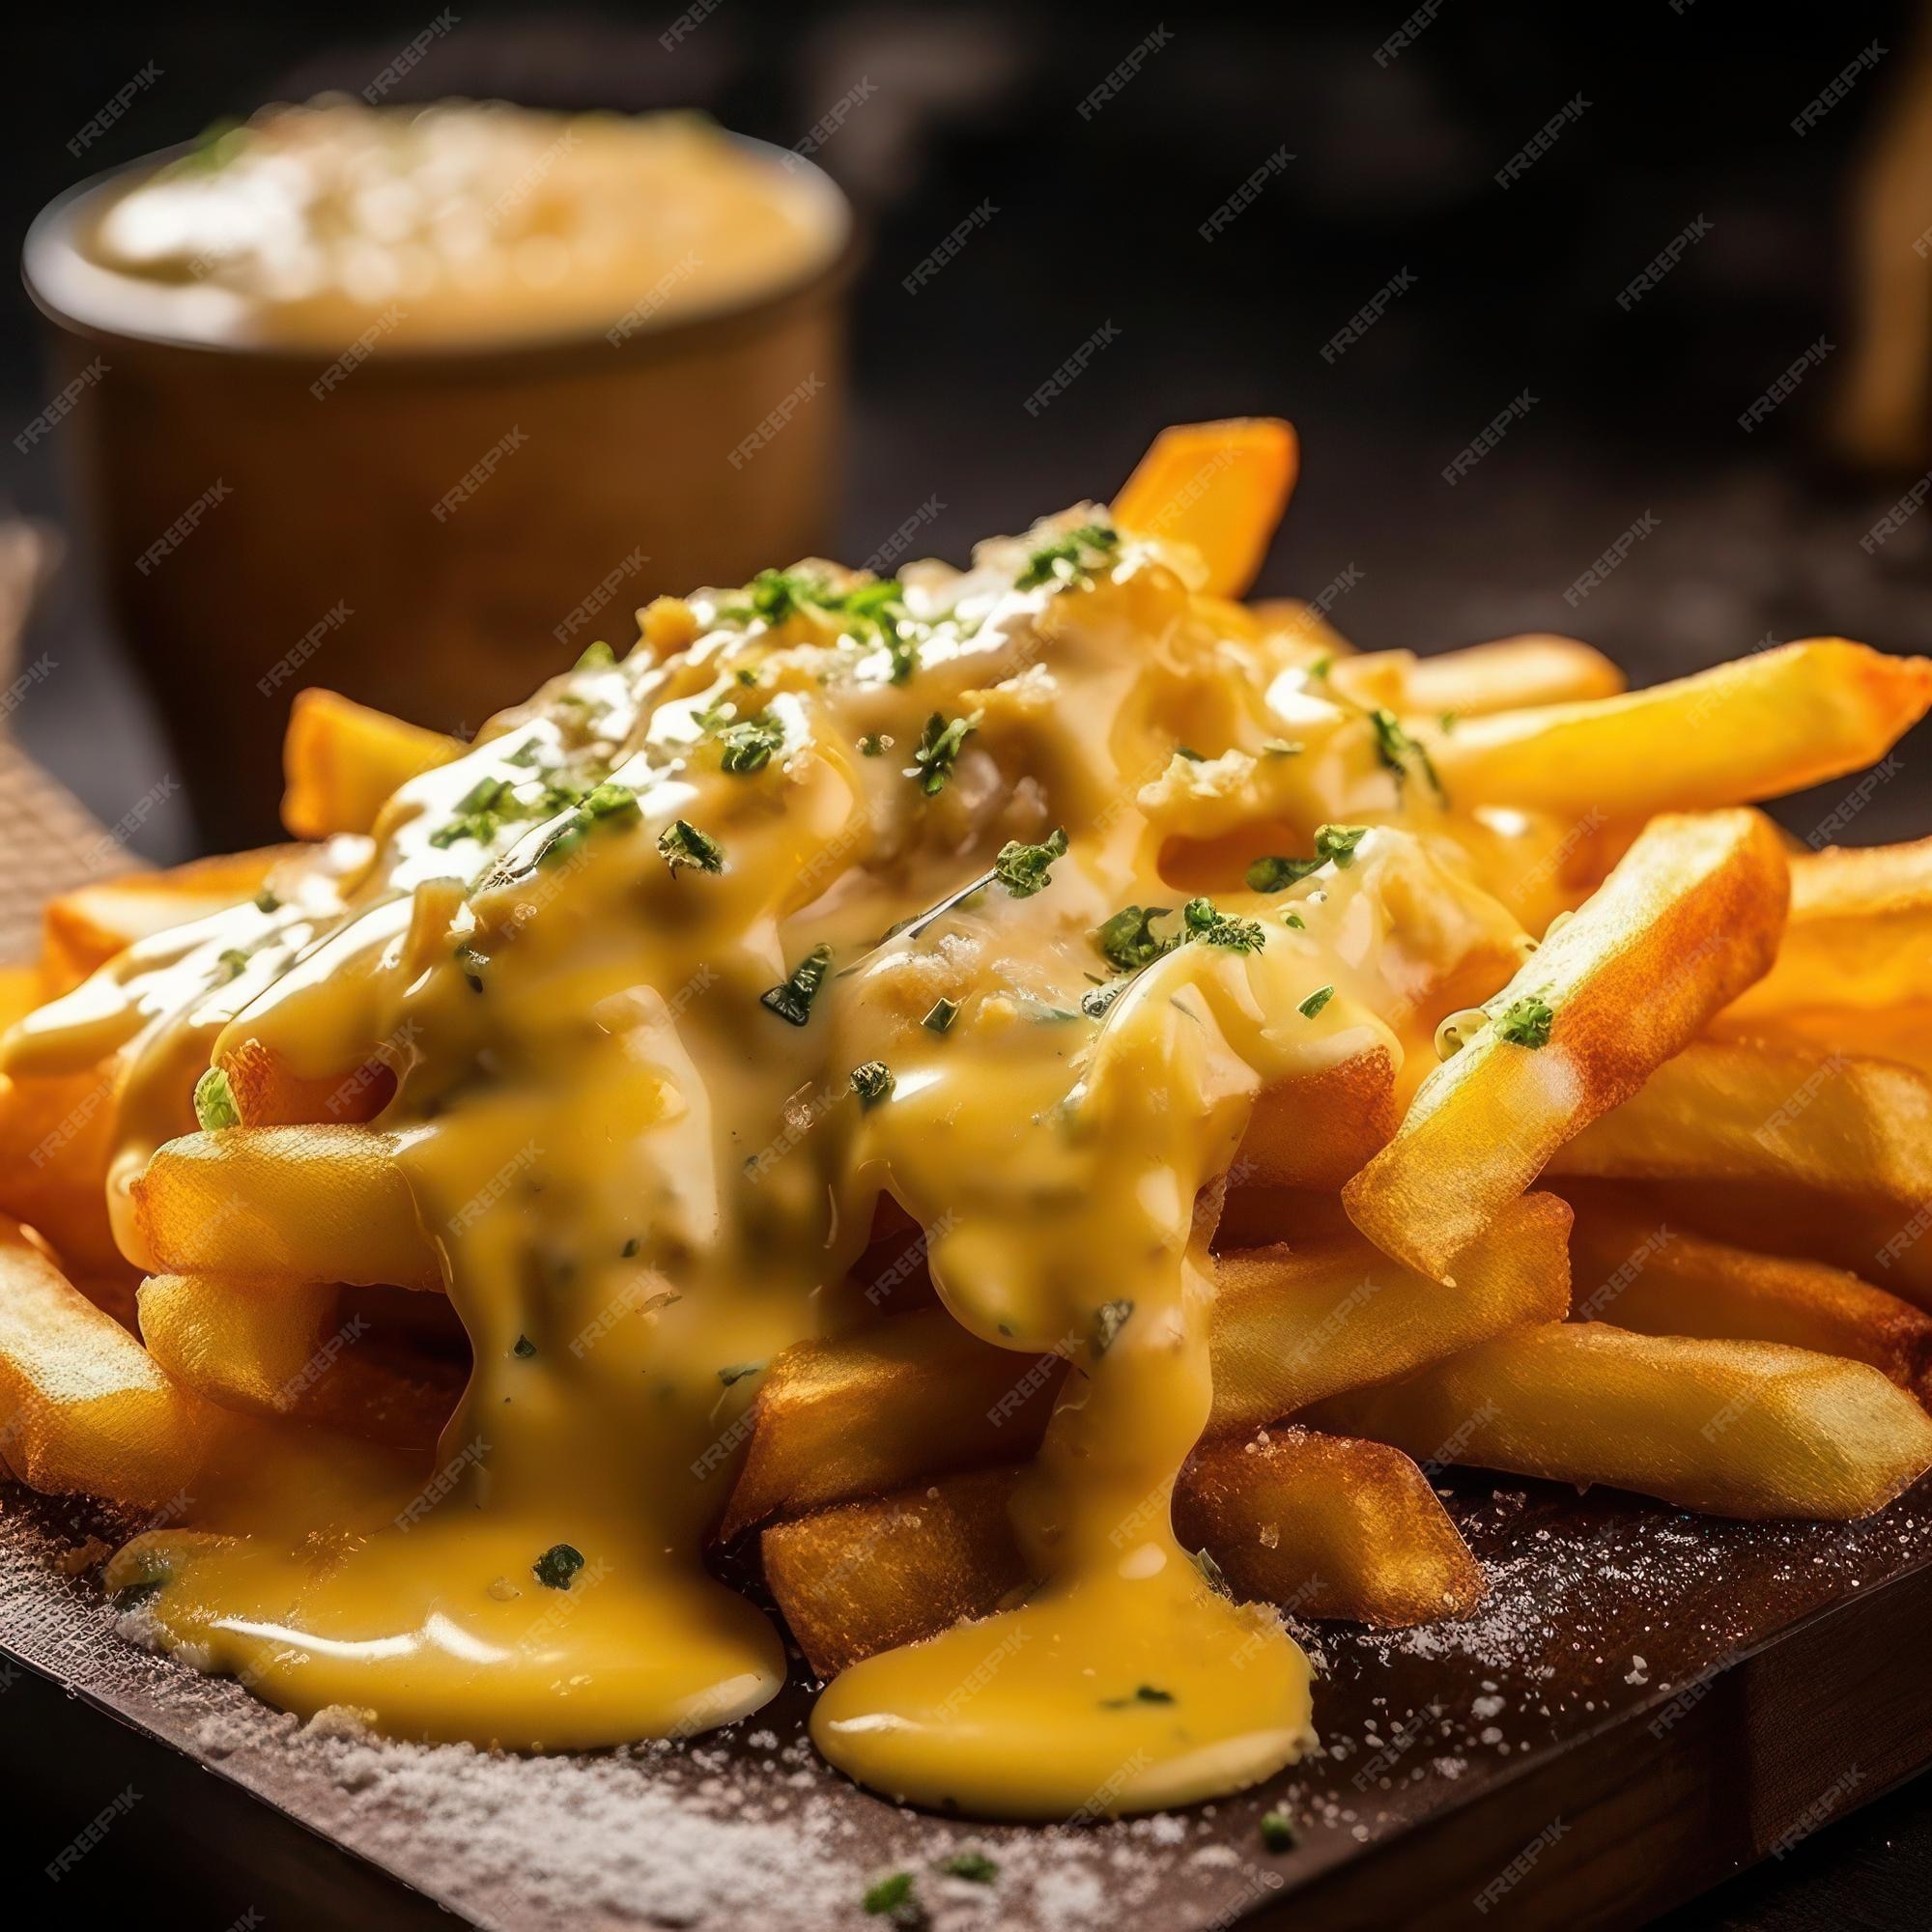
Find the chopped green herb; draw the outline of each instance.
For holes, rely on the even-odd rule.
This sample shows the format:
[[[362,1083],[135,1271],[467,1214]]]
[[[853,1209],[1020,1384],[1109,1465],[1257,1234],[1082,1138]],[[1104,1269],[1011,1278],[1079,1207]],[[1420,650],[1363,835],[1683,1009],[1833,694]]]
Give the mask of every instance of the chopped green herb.
[[[784,726],[767,711],[753,719],[732,724],[722,733],[722,770],[735,776],[751,775],[765,767],[775,753],[783,750]]]
[[[1113,1709],[1127,1708],[1136,1703],[1160,1704],[1172,1704],[1177,1701],[1173,1693],[1158,1688],[1143,1684],[1129,1696],[1102,1700],[1102,1708]]]
[[[1553,1019],[1552,1009],[1546,1002],[1533,996],[1524,996],[1512,1003],[1494,1021],[1495,1032],[1503,1039],[1533,1050],[1542,1048],[1549,1042]]]
[[[1093,571],[1111,561],[1119,546],[1119,532],[1101,524],[1089,524],[1075,527],[1031,553],[1015,582],[1015,588],[1024,591],[1050,584],[1060,587],[1091,584]]]
[[[867,1110],[890,1096],[895,1085],[895,1076],[884,1062],[874,1060],[854,1068],[850,1077],[852,1089],[859,1098],[862,1108]]]
[[[858,740],[858,748],[863,755],[869,757],[876,757],[882,754],[892,741],[877,733],[869,733]]]
[[[513,1346],[513,1354],[519,1358],[527,1359],[534,1357],[537,1352],[536,1347],[526,1335],[520,1334]]]
[[[635,1258],[639,1252],[640,1243],[639,1237],[631,1236],[624,1244],[620,1252],[621,1258],[628,1259]]]
[[[1370,828],[1366,826],[1324,824],[1317,829],[1315,840],[1317,854],[1321,860],[1335,864],[1338,869],[1345,870],[1351,866],[1359,843],[1368,834]]]
[[[714,874],[723,871],[724,851],[716,841],[684,819],[676,819],[661,833],[658,839],[658,849],[674,876],[681,867],[693,867]]]
[[[727,1388],[739,1381],[761,1371],[765,1364],[761,1362],[747,1362],[720,1368],[717,1372],[720,1382]]]
[[[281,907],[282,901],[272,890],[265,887],[254,895],[253,903],[258,910],[266,914],[271,914]]]
[[[1259,952],[1264,947],[1265,937],[1260,923],[1222,913],[1209,898],[1196,897],[1182,910],[1188,937],[1205,944],[1239,952]]]
[[[959,1003],[948,998],[940,998],[923,1017],[922,1024],[927,1030],[943,1035],[951,1031],[960,1009]]]
[[[217,956],[217,963],[223,970],[223,980],[231,980],[240,976],[247,968],[249,953],[242,949],[230,948],[221,952]]]
[[[1015,898],[1029,898],[1050,883],[1049,866],[1067,851],[1067,838],[1064,829],[1056,828],[1044,841],[1033,845],[1008,840],[997,856],[993,867],[996,880]]]
[[[1427,749],[1406,730],[1394,712],[1384,707],[1377,707],[1369,713],[1369,721],[1375,736],[1377,753],[1380,762],[1393,774],[1399,795],[1407,781],[1411,760],[1422,772],[1439,800],[1446,796]]]
[[[785,982],[760,995],[760,1004],[792,1025],[802,1027],[808,1023],[811,1007],[830,971],[833,955],[830,946],[821,944],[802,960]]]
[[[1281,1853],[1293,1849],[1299,1842],[1298,1833],[1292,1820],[1283,1812],[1276,1810],[1264,1814],[1260,1821],[1260,1832],[1264,1849],[1271,1853]]]
[[[499,807],[512,798],[511,781],[491,774],[479,780],[457,803],[455,817],[431,835],[430,845],[442,850],[464,838],[486,842],[495,837],[502,822]]]
[[[767,569],[758,573],[747,589],[751,612],[774,627],[781,625],[807,605],[823,601],[827,587],[824,580],[809,572]]]
[[[616,655],[613,649],[606,640],[596,640],[584,648],[574,668],[579,671],[611,668],[616,664]]]
[[[1319,988],[1298,1004],[1297,1009],[1304,1017],[1312,1019],[1320,1013],[1334,996],[1335,987],[1331,984]]]
[[[872,1884],[863,1895],[863,1909],[867,1915],[899,1917],[910,1909],[916,1910],[913,1873],[901,1870],[891,1874]]]
[[[1284,924],[1293,929],[1305,930],[1305,923],[1299,914],[1293,912],[1284,915]]]
[[[944,1874],[978,1884],[990,1885],[997,1879],[999,1867],[992,1859],[980,1852],[968,1852],[953,1855],[942,1861],[939,1868]]]
[[[1205,754],[1185,744],[1177,744],[1174,754],[1184,760],[1198,763],[1207,761]]]
[[[1332,667],[1332,656],[1324,654],[1311,662],[1305,668],[1304,675],[1306,680],[1311,681],[1326,680],[1329,676]]]
[[[592,787],[581,801],[578,809],[593,821],[633,822],[641,815],[634,788],[621,782],[608,780]]]
[[[583,1568],[584,1559],[580,1551],[566,1543],[557,1543],[542,1553],[532,1566],[533,1573],[544,1587],[561,1590],[569,1590],[573,1577]]]
[[[193,1093],[193,1105],[199,1126],[205,1131],[215,1131],[240,1125],[241,1118],[226,1072],[212,1066],[199,1078]]]
[[[1318,828],[1315,838],[1316,855],[1308,860],[1270,855],[1254,860],[1245,872],[1245,882],[1250,890],[1262,893],[1275,893],[1309,876],[1326,863],[1334,863],[1339,869],[1347,869],[1352,863],[1357,845],[1369,831],[1367,827],[1325,824]]]
[[[979,724],[979,713],[948,721],[936,710],[927,718],[920,745],[913,753],[915,769],[910,775],[918,780],[923,792],[931,796],[941,790],[952,775],[957,757],[966,738]]]
[[[1445,711],[1439,715],[1438,722],[1439,727],[1445,735],[1452,734],[1459,721],[1458,714],[1452,711]]]
[[[1177,941],[1160,939],[1151,931],[1151,921],[1170,912],[1170,907],[1129,905],[1104,922],[1093,934],[1096,947],[1109,963],[1124,974],[1137,971],[1172,950]]]
[[[1096,1356],[1106,1354],[1134,1310],[1135,1303],[1130,1299],[1117,1298],[1103,1304],[1095,1311],[1094,1319],[1094,1350]]]

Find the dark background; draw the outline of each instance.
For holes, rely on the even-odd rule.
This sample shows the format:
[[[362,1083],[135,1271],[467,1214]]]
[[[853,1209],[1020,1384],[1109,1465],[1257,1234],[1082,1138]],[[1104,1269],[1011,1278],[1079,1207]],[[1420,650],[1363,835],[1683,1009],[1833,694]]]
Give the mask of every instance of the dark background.
[[[722,2],[669,51],[659,41],[677,6],[509,7],[457,0],[458,18],[392,99],[465,93],[556,107],[704,105],[731,128],[791,145],[856,87],[866,96],[814,156],[860,205],[873,242],[856,300],[856,412],[840,523],[843,555],[862,558],[930,497],[945,504],[922,546],[962,561],[973,539],[1116,485],[1162,423],[1245,412],[1288,414],[1302,433],[1303,480],[1260,588],[1310,596],[1344,579],[1330,617],[1360,645],[1434,648],[1531,627],[1572,632],[1605,647],[1642,682],[1793,637],[1836,632],[1902,651],[1932,642],[1932,510],[1868,556],[1858,540],[1925,468],[1847,467],[1830,449],[1854,312],[1850,216],[1861,161],[1911,66],[1912,9],[1742,7],[1705,0],[1526,11],[1445,0],[1406,50],[1376,60],[1411,0],[1314,11]],[[269,100],[364,86],[438,12],[430,0],[248,11],[189,3],[161,9],[40,8],[13,29],[0,203],[12,238],[62,187]],[[74,569],[57,584],[29,646],[61,664],[14,719],[21,738],[110,823],[150,788],[167,757]],[[1932,1880],[1932,1806],[1920,1782],[1683,1924],[1920,1926]],[[50,392],[30,307],[14,284],[0,304],[0,502],[63,523],[62,436],[13,448]],[[1849,836],[1872,840],[1932,830],[1923,730]],[[1746,435],[1736,417],[1821,335],[1833,351],[1764,426]],[[1120,331],[1068,391],[1032,417],[1023,400],[1104,323]],[[1563,590],[1646,511],[1656,524],[1613,577],[1575,608]],[[67,143],[148,62],[160,71],[118,126],[76,160]],[[979,204],[995,209],[957,257],[915,297],[900,280]],[[1617,293],[1698,216],[1710,232],[1628,313]],[[1455,488],[1441,469],[1522,391],[1536,402]],[[1887,51],[1802,138],[1790,120],[1874,41]],[[1413,282],[1359,342],[1328,360],[1321,345],[1403,270]],[[1590,103],[1508,190],[1493,174],[1577,94]],[[1084,119],[1077,106],[1158,25],[1168,36],[1117,97]],[[1199,226],[1282,147],[1293,156],[1211,242]],[[161,810],[136,840],[150,857],[183,856],[193,838],[183,813]],[[1802,836],[1844,791],[1779,808]]]
[[[858,201],[873,236],[856,304],[856,415],[841,522],[844,554],[861,558],[931,496],[946,505],[923,543],[960,561],[973,540],[1084,496],[1108,496],[1162,423],[1226,413],[1283,412],[1301,428],[1304,478],[1261,588],[1311,596],[1345,576],[1331,618],[1361,645],[1436,647],[1529,627],[1582,634],[1647,680],[1791,637],[1833,632],[1909,651],[1932,632],[1932,515],[1866,556],[1857,540],[1918,471],[1846,473],[1825,454],[1852,320],[1849,213],[1858,162],[1911,63],[1910,8],[1747,8],[1707,0],[1525,12],[1446,0],[1406,51],[1375,58],[1408,11],[1403,2],[1330,11],[782,3],[724,0],[667,51],[675,6],[516,8],[467,0],[398,95],[471,94],[562,107],[703,105],[731,127],[789,145],[855,88],[867,96],[814,156]],[[364,86],[437,13],[427,0],[244,13],[190,3],[162,10],[36,9],[9,94],[5,213],[13,235],[62,186],[269,100]],[[167,768],[71,570],[34,643],[63,663],[19,711],[20,735],[111,823]],[[20,456],[11,439],[50,394],[29,303],[14,288],[1,314],[0,497],[58,519],[64,456],[59,431]],[[1895,838],[1925,828],[1924,753],[1908,742],[1904,777],[1875,796],[1855,836]],[[1735,418],[1822,334],[1833,353],[1754,434]],[[1120,331],[1068,391],[1032,417],[1023,399],[1104,323]],[[1610,580],[1574,609],[1562,591],[1646,510],[1656,525]],[[1710,225],[1671,274],[1626,312],[1617,293],[1697,216]],[[916,297],[901,278],[981,202],[998,211]],[[1440,469],[1524,390],[1536,403],[1455,488]],[[1887,52],[1804,137],[1789,121],[1874,40]],[[148,62],[160,73],[79,161],[67,143]],[[1321,347],[1402,270],[1413,279],[1372,330],[1330,361]],[[1590,103],[1512,187],[1493,174],[1577,94]],[[1281,147],[1293,156],[1212,242],[1198,228]],[[1168,36],[1117,97],[1084,119],[1077,105],[1157,26]],[[192,833],[164,809],[138,835],[150,856],[178,856]],[[1783,813],[1804,835],[1843,788]],[[649,449],[615,449],[612,464],[649,464]]]

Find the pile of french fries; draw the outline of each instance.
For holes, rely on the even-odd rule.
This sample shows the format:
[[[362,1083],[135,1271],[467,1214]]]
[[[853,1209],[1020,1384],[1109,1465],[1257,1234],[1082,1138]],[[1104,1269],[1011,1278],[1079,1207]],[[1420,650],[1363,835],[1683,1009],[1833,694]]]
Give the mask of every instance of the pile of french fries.
[[[1547,814],[1570,831],[1517,905],[1536,944],[1502,955],[1480,947],[1412,1002],[1438,1028],[1438,1052],[1402,1065],[1382,1046],[1263,1095],[1224,1188],[1202,1204],[1213,1257],[1212,1418],[1171,1500],[1177,1529],[1241,1598],[1387,1628],[1467,1614],[1486,1584],[1435,1486],[1448,1464],[1634,1492],[1679,1509],[1741,1518],[1855,1519],[1885,1507],[1932,1464],[1932,842],[1858,851],[1801,847],[1752,806],[1871,764],[1932,704],[1932,665],[1829,639],[1794,643],[1635,694],[1602,655],[1568,638],[1515,638],[1420,660],[1404,651],[1357,653],[1304,607],[1227,605],[1227,622],[1286,640],[1356,702],[1390,715],[1463,810]],[[461,1385],[461,1350],[380,1122],[395,1080],[382,1067],[347,1098],[228,1067],[241,1125],[198,1133],[185,1087],[171,1128],[128,1189],[131,1219],[117,1241],[105,1206],[138,1039],[115,1039],[93,1065],[45,1072],[16,1054],[0,1092],[0,1453],[25,1484],[154,1511],[194,1488],[198,1471],[291,1421],[430,1453]],[[718,1498],[719,1548],[753,1538],[770,1592],[819,1674],[1014,1602],[1032,1585],[1007,1505],[1076,1360],[1021,1357],[970,1337],[935,1300],[916,1228],[883,1225],[855,1280],[891,1283],[887,1314],[789,1349],[769,1364]],[[83,888],[47,907],[43,955],[0,980],[11,1019],[276,881],[366,836],[396,786],[462,747],[320,691],[298,703],[287,745],[290,846]],[[1293,474],[1286,426],[1257,421],[1169,431],[1113,506],[1119,526],[1195,552],[1207,599],[1236,599],[1258,563]],[[315,1374],[318,1350],[352,1318],[375,1337]]]

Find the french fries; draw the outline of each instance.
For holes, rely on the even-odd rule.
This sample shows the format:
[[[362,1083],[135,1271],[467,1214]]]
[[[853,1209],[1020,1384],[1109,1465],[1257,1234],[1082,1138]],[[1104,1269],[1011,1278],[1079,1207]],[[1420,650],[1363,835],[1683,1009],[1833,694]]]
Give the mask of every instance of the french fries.
[[[282,807],[283,822],[297,838],[318,839],[341,833],[365,834],[372,830],[381,808],[403,782],[460,755],[465,747],[456,739],[413,725],[324,689],[311,688],[298,693],[293,704],[284,746],[285,792]]]
[[[1423,1082],[1394,1139],[1347,1184],[1343,1198],[1355,1224],[1390,1255],[1446,1283],[1454,1258],[1579,1129],[1625,1099],[1771,962],[1784,915],[1787,887],[1784,857],[1767,821],[1740,811],[1656,819],[1577,917],[1550,937],[1487,1008],[1492,1023]]]
[[[1577,1215],[1571,1241],[1576,1313],[1647,1334],[1776,1342],[1870,1364],[1900,1385],[1923,1394],[1932,1354],[1932,1315],[1840,1269],[1811,1262],[1760,1254],[1694,1235],[1662,1219],[1639,1187],[1577,1180],[1565,1188]]]
[[[158,1508],[185,1492],[218,1431],[218,1411],[174,1381],[114,1319],[90,1303],[28,1239],[15,1222],[0,1221],[0,1459],[23,1481],[43,1492],[102,1495],[135,1508]]]
[[[1476,718],[1430,741],[1435,766],[1451,798],[1547,810],[1579,818],[1592,811],[1615,818],[1747,804],[1861,769],[1875,760],[1932,705],[1932,660],[1892,658],[1840,639],[1791,643],[1666,684],[1596,701],[1508,711]]]
[[[223,1406],[272,1417],[290,1417],[405,1448],[432,1449],[461,1388],[454,1368],[422,1356],[404,1369],[359,1311],[344,1314],[341,1291],[334,1286],[211,1276],[161,1275],[149,1277],[138,1293],[140,1338],[152,1356],[177,1382]]]
[[[1727,1026],[1742,1028],[1764,1018],[1804,1009],[1899,1009],[1924,999],[1932,974],[1932,839],[1907,845],[1801,853],[1791,859],[1791,915],[1772,972],[1743,993],[1721,1016]]]
[[[1253,1442],[1234,1442],[1199,1452],[1182,1473],[1175,1497],[1176,1527],[1186,1546],[1208,1551],[1236,1597],[1272,1603],[1303,1616],[1347,1618],[1388,1628],[1468,1614],[1484,1595],[1483,1574],[1416,1464],[1387,1446],[1286,1427]],[[879,1651],[930,1636],[961,1619],[986,1615],[1023,1593],[1032,1582],[1008,1516],[1019,1470],[999,1466],[767,1526],[759,1543],[767,1583],[814,1671],[828,1677]]]
[[[1164,432],[1114,501],[981,551],[952,615],[920,585],[806,564],[728,593],[658,600],[635,661],[598,650],[467,748],[325,692],[297,700],[284,756],[292,846],[79,888],[47,908],[43,958],[0,977],[0,1463],[33,1486],[181,1517],[200,1485],[218,1527],[303,1485],[300,1537],[391,1539],[394,1478],[465,1494],[428,1587],[505,1631],[538,1600],[546,1672],[591,1630],[600,1669],[633,1624],[653,1670],[699,1656],[770,1675],[768,1630],[740,1651],[701,1554],[756,1555],[793,1638],[822,1676],[1009,1609],[1046,1659],[1079,1647],[1052,1618],[1077,1600],[1122,1680],[1099,1703],[1158,1739],[1157,1666],[1187,1654],[1166,1700],[1238,1738],[1263,1691],[1281,1762],[1304,1730],[1301,1665],[1270,1618],[1213,1595],[1391,1628],[1469,1614],[1486,1582],[1434,1483],[1446,1464],[1619,1490],[1718,1516],[1850,1520],[1882,1508],[1932,1463],[1932,847],[1800,851],[1750,804],[1875,759],[1932,704],[1932,664],[1819,639],[1637,693],[1587,643],[1536,634],[1444,653],[1353,652],[1316,605],[1238,607],[1295,479],[1293,431],[1254,417]],[[529,1496],[565,1472],[554,1531],[470,1548],[470,1502]],[[912,1684],[891,1721],[956,1708],[915,1658],[853,1676],[832,1701]],[[634,1532],[646,1561],[604,1596],[573,1600],[570,1571]],[[1029,1663],[976,1719],[1049,1696],[1054,1669]],[[1211,1685],[1212,1658],[1252,1634],[1269,1666]],[[664,1281],[644,1319],[610,1284],[633,1266]],[[473,1421],[496,1461],[429,1465]],[[322,1604],[333,1574],[303,1543],[295,1571]],[[682,1561],[661,1619],[630,1607]],[[872,1713],[835,1721],[856,1759]]]
[[[272,867],[298,848],[270,847],[251,852],[198,861],[167,870],[136,873],[82,886],[49,900],[43,910],[43,957],[41,970],[48,993],[65,992],[137,941],[205,918],[248,897],[262,888]]]
[[[1448,721],[1451,731],[1464,719],[1509,710],[1615,696],[1627,688],[1621,670],[1589,645],[1559,636],[1537,634],[1512,637],[1422,658],[1406,650],[1361,653],[1336,663],[1329,673],[1335,688],[1361,705],[1386,704],[1400,714]]]
[[[1544,1194],[1512,1204],[1466,1255],[1463,1288],[1452,1296],[1346,1230],[1297,1245],[1220,1255],[1209,1334],[1215,1386],[1208,1436],[1234,1436],[1340,1390],[1445,1354],[1521,1322],[1557,1320],[1568,1306],[1567,1208]],[[1064,1361],[989,1347],[966,1335],[944,1310],[935,1309],[891,1319],[841,1342],[812,1342],[785,1350],[770,1365],[750,1415],[750,1442],[717,1535],[726,1541],[774,1514],[794,1515],[1034,1451],[1067,1370]]]
[[[153,1273],[213,1273],[295,1282],[335,1282],[434,1289],[441,1285],[435,1256],[419,1227],[410,1187],[395,1164],[390,1139],[362,1125],[239,1127],[177,1138],[158,1150],[132,1186],[140,1264]]]
[[[1293,429],[1280,419],[1256,417],[1172,427],[1160,433],[1113,502],[1114,516],[1123,529],[1189,545],[1200,554],[1208,572],[1204,591],[1226,598],[1239,598],[1258,572],[1295,482],[1298,455]]]
[[[1751,1245],[1836,1263],[1932,1307],[1932,1259],[1916,1239],[1932,1195],[1932,1077],[1901,1065],[1748,1042],[1697,1041],[1658,1068],[1640,1093],[1577,1137],[1549,1163],[1553,1174],[1675,1183],[1682,1191],[1669,1196],[1688,1225]]]
[[[1304,1419],[1314,1426],[1394,1443],[1430,1468],[1451,1462],[1587,1486],[1600,1483],[1636,1491],[1687,1509],[1738,1518],[1857,1519],[1881,1508],[1932,1466],[1932,1417],[1874,1367],[1772,1343],[1642,1336],[1600,1322],[1567,1322],[1520,1328],[1394,1381],[1338,1396],[1310,1409]]]

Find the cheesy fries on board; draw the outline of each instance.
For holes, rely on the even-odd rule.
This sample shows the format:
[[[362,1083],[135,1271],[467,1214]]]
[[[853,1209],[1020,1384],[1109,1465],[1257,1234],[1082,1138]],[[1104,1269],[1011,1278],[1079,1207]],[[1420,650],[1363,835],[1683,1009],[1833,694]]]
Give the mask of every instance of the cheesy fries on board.
[[[1932,918],[1932,852],[1797,853],[1751,802],[1870,764],[1932,702],[1932,663],[1813,639],[1635,695],[1596,652],[1563,638],[1515,639],[1434,659],[1353,653],[1306,607],[1239,605],[1293,482],[1293,432],[1257,418],[1168,431],[1119,497],[888,582],[812,562],[646,608],[631,650],[599,646],[466,746],[311,693],[289,734],[291,846],[77,892],[49,908],[44,959],[13,975],[0,1116],[1,1450],[24,1482],[162,1515],[108,1569],[148,1640],[299,1713],[347,1705],[386,1733],[556,1750],[690,1734],[758,1710],[787,1672],[779,1628],[706,1563],[755,1530],[765,1584],[825,1689],[812,1734],[831,1762],[892,1798],[1046,1819],[1187,1803],[1266,1779],[1311,1742],[1320,1703],[1280,1609],[1396,1625],[1467,1612],[1484,1581],[1416,1458],[1620,1487],[1723,1515],[1858,1517],[1931,1467],[1932,1259],[1898,1237],[1932,1189],[1932,1089],[1918,1001]],[[1612,1288],[1657,1228],[1641,1293]]]

